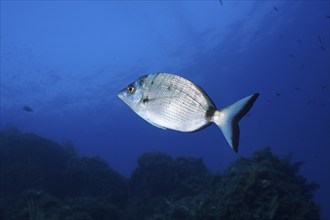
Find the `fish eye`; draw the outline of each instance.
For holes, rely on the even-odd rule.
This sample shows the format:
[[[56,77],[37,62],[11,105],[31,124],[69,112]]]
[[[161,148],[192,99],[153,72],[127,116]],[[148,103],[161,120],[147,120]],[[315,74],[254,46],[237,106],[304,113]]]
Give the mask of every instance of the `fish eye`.
[[[135,88],[134,84],[130,85],[129,85],[127,89],[127,92],[131,94],[134,92]]]

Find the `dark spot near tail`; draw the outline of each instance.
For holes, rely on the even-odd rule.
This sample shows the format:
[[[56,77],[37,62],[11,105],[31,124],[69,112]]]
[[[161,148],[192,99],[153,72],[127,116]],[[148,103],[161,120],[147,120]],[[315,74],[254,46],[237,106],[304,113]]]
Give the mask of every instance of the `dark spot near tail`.
[[[216,110],[214,107],[210,106],[209,107],[207,111],[206,110],[206,115],[205,116],[208,121],[212,121],[211,120],[213,117]]]

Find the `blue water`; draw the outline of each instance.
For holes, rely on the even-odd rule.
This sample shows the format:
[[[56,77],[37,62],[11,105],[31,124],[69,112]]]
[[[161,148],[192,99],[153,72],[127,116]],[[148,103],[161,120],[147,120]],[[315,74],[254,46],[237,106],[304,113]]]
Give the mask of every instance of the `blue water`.
[[[330,161],[329,139],[330,129],[329,113],[330,45],[330,6],[329,1],[223,1],[222,6],[219,1],[122,1],[44,1],[1,1],[1,129],[11,124],[25,132],[32,132],[60,143],[67,139],[73,142],[81,155],[96,155],[105,159],[111,167],[127,177],[136,166],[138,157],[145,151],[159,151],[174,156],[186,156],[201,157],[211,171],[222,171],[232,162],[242,156],[248,156],[262,147],[270,146],[273,152],[278,155],[293,154],[293,161],[305,161],[300,173],[321,186],[315,194],[315,201],[322,206],[321,212],[323,219],[330,219],[330,175],[329,171]],[[116,97],[117,92],[142,75],[155,72],[167,72],[177,74],[189,79],[203,88],[220,109],[258,91],[261,95],[247,116],[240,121],[241,135],[238,155],[229,147],[219,129],[214,125],[196,133],[183,133],[155,128],[140,118]],[[27,106],[34,111],[24,111],[23,106]]]

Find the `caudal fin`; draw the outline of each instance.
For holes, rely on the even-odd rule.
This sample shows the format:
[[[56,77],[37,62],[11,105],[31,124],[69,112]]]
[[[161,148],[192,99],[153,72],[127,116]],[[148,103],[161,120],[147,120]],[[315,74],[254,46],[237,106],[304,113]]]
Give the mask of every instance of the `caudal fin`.
[[[239,128],[238,123],[243,116],[249,111],[258,97],[260,93],[256,93],[240,100],[229,106],[220,110],[215,111],[213,118],[213,120],[221,130],[232,149],[236,152],[238,152],[239,139],[239,135],[240,131]]]

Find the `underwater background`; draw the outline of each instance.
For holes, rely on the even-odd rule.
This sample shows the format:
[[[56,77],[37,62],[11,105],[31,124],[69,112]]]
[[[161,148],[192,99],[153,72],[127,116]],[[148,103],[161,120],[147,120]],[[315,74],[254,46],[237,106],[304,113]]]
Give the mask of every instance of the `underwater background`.
[[[330,1],[224,1],[1,1],[1,64],[0,215],[0,219],[25,219],[29,220],[56,219],[145,219],[323,219],[330,220],[330,143],[329,96],[330,64]],[[197,132],[187,133],[158,129],[140,118],[115,96],[119,91],[142,75],[156,72],[175,73],[190,80],[203,88],[220,109],[258,91],[260,96],[249,113],[240,122],[241,135],[239,152],[235,153],[228,145],[220,130],[214,125]]]

